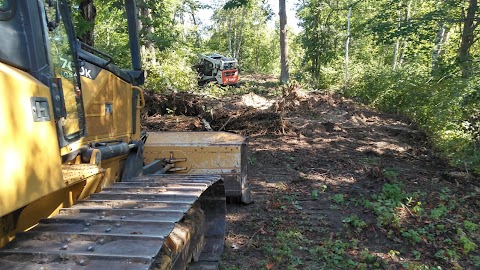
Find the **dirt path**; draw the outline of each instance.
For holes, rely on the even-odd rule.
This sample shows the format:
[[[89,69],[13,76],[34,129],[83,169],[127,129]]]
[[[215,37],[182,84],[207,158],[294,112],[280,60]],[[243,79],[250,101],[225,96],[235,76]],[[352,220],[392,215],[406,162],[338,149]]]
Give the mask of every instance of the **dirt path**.
[[[229,205],[226,247],[221,269],[441,269],[480,269],[479,234],[478,183],[474,177],[449,167],[431,150],[423,133],[401,118],[374,112],[343,98],[315,93],[291,95],[294,91],[284,91],[283,98],[256,108],[246,105],[245,96],[229,99],[236,107],[219,111],[212,99],[205,103],[217,108],[215,116],[202,115],[216,131],[222,126],[225,130],[250,135],[249,174],[255,203],[245,206]],[[203,127],[197,118],[185,116],[149,116],[149,129],[199,130]],[[261,104],[262,97],[250,94],[250,99],[258,98],[253,104]]]

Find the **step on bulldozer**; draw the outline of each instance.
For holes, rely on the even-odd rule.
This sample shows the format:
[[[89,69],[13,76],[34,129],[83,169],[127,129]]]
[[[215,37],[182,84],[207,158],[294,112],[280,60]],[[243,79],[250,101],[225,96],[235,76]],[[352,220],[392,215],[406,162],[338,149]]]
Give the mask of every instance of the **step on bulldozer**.
[[[142,132],[140,125],[140,110],[146,105],[143,94],[144,72],[141,66],[135,0],[124,1],[133,67],[129,70],[121,69],[114,64],[114,58],[77,40],[67,0],[0,0],[0,32],[3,40],[0,49],[0,139],[4,144],[0,159],[0,269],[216,269],[224,246],[225,222],[225,201],[230,198],[251,204],[250,189],[246,173],[247,138],[224,132]]]
[[[199,85],[203,85],[210,82],[214,82],[220,85],[237,85],[239,80],[238,62],[235,58],[231,58],[225,57],[219,54],[214,54],[208,55],[200,54],[199,57],[199,63],[195,67],[198,73],[198,78]]]

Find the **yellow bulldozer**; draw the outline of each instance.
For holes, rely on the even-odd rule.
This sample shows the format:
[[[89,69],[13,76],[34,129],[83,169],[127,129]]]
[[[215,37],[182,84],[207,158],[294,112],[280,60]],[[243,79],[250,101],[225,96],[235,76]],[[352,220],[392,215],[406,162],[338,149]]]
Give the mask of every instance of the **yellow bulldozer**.
[[[2,41],[0,48],[0,139],[3,144],[0,161],[0,269],[216,269],[223,249],[225,228],[225,203],[227,198],[239,199],[246,204],[252,202],[246,172],[247,139],[241,136],[223,132],[158,132],[144,133],[140,127],[140,111],[145,104],[142,87],[145,75],[141,66],[135,0],[125,0],[125,4],[133,69],[122,70],[114,64],[114,58],[77,40],[67,0],[0,0],[0,30]]]

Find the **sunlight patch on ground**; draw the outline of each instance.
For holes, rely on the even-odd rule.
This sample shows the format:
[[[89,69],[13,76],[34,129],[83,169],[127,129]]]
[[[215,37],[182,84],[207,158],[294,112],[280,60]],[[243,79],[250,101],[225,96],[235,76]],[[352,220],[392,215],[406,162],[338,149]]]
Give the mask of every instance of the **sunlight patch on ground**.
[[[227,216],[227,220],[229,221],[238,222],[242,222],[246,219],[250,217],[250,215],[248,214],[244,214],[235,213],[231,214],[228,214]]]
[[[361,146],[356,148],[357,151],[362,152],[373,151],[379,154],[383,154],[388,151],[392,151],[398,153],[404,153],[408,150],[406,148],[398,145],[383,141],[379,141],[377,142],[373,142],[368,146]]]
[[[274,102],[273,98],[269,100],[265,98],[254,93],[248,93],[250,94],[246,94],[241,97],[243,103],[248,107],[250,107],[258,109],[265,110],[272,106]]]
[[[247,243],[250,238],[250,237],[245,235],[239,234],[234,234],[230,232],[230,233],[227,234],[225,238],[225,246],[234,250],[238,250],[239,249]]]

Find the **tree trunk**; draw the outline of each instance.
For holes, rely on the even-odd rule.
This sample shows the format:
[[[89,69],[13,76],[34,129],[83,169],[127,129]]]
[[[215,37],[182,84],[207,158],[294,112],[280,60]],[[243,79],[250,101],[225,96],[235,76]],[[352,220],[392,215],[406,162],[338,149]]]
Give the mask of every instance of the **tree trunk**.
[[[398,32],[397,35],[396,40],[394,48],[393,57],[392,68],[395,69],[396,69],[398,61],[398,57],[400,45],[400,39],[402,39],[398,36],[399,34]],[[401,10],[402,2],[401,0],[398,4],[397,17],[398,15],[397,30],[398,31],[399,31],[401,26]]]
[[[232,56],[233,54],[232,47],[232,43],[231,26],[231,17],[227,17],[227,32],[228,46],[228,50],[229,56]]]
[[[195,14],[194,9],[191,8],[190,11],[191,11],[191,15],[192,19],[195,29],[195,44],[198,49],[200,47],[201,37],[198,29],[199,27]]]
[[[233,56],[234,58],[238,57],[236,55],[236,48],[237,44],[236,46],[237,38],[237,27],[236,18],[235,14],[232,15],[233,19],[233,31],[234,29],[233,38],[233,46],[232,50],[233,52]]]
[[[349,52],[350,32],[350,22],[352,9],[351,5],[351,1],[350,4],[348,11],[347,20],[347,32],[345,46],[345,92],[347,92],[348,88],[349,75],[348,71],[349,59]]]
[[[140,13],[143,19],[144,18],[147,22],[148,20],[149,24],[143,24],[139,31],[143,32],[145,42],[141,50],[143,54],[142,58],[149,62],[153,65],[156,65],[156,53],[155,49],[154,44],[151,39],[151,37],[154,33],[154,28],[151,22],[153,21],[151,10],[145,3],[142,4],[140,8]]]
[[[435,43],[432,54],[432,72],[431,70],[432,75],[435,74],[438,69],[438,62],[440,57],[443,53],[442,47],[447,41],[449,37],[449,29],[447,29],[447,27],[445,23],[443,23],[439,28],[435,41]]]
[[[286,0],[279,0],[279,6],[280,28],[280,47],[281,65],[281,69],[280,82],[285,83],[289,81],[289,67],[288,54],[287,31],[287,27],[286,4]]]
[[[80,5],[79,3],[80,14],[85,21],[89,24],[89,29],[82,34],[80,38],[82,42],[83,42],[91,46],[94,46],[94,30],[96,14],[96,9],[94,5],[94,1],[92,0],[81,0]]]
[[[468,0],[468,6],[466,12],[466,16],[464,21],[462,33],[461,38],[461,43],[458,54],[458,60],[459,60],[463,78],[471,78],[473,70],[472,59],[470,52],[470,47],[474,44],[475,40],[474,36],[474,32],[478,24],[474,24],[477,8],[478,0]]]
[[[236,56],[237,61],[240,63],[240,52],[242,41],[242,36],[244,24],[245,17],[247,9],[246,7],[242,7],[242,15],[240,24],[239,28],[239,32],[237,46],[235,54]]]
[[[405,36],[402,40],[401,52],[400,57],[399,64],[402,65],[405,59],[407,49],[408,45],[408,40]],[[412,0],[410,0],[407,7],[407,10],[405,18],[405,23],[408,24],[409,24],[410,17],[412,16],[411,11]]]

